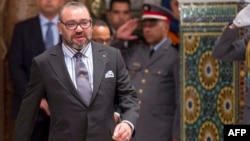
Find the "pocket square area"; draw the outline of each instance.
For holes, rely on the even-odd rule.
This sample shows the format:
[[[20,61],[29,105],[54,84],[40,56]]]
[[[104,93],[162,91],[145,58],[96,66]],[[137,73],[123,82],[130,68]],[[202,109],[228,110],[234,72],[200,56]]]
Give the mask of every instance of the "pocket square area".
[[[113,78],[114,76],[114,75],[113,71],[109,70],[105,75],[105,78]]]

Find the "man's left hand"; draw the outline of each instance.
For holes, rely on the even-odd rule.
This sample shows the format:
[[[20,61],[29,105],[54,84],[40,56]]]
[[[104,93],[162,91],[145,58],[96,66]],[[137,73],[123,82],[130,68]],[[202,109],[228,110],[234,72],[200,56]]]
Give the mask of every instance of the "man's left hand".
[[[118,124],[117,125],[115,128],[114,133],[112,138],[116,141],[129,141],[131,137],[132,133],[132,129],[129,124],[125,122],[122,122]]]

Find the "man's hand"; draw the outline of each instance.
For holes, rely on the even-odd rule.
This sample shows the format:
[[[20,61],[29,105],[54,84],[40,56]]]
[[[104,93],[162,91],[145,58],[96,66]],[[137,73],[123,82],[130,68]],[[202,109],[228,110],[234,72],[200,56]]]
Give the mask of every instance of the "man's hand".
[[[245,7],[238,13],[233,21],[234,24],[238,27],[242,27],[250,25],[250,3],[249,5]]]
[[[139,22],[139,19],[131,19],[129,20],[125,23],[117,30],[116,35],[115,34],[116,39],[121,40],[134,40],[138,38],[136,35],[132,35],[132,34],[138,26]]]
[[[129,124],[125,122],[122,122],[118,124],[115,128],[114,133],[112,138],[116,141],[129,141],[131,137],[132,133],[132,129]]]
[[[50,110],[46,99],[43,98],[41,101],[40,106],[40,108],[44,110],[49,117],[50,115]]]

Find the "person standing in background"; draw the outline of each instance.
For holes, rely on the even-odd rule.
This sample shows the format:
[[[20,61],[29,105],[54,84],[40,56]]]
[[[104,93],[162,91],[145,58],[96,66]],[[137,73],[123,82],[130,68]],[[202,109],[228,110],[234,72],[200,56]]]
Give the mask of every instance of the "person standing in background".
[[[59,10],[64,3],[64,0],[36,0],[37,6],[38,4],[39,14],[36,16],[31,18],[24,21],[20,22],[15,25],[9,52],[8,56],[10,75],[14,90],[12,102],[12,117],[16,120],[19,110],[25,91],[28,82],[30,78],[30,71],[32,59],[47,49],[51,47],[59,42],[59,35],[57,27],[58,15]],[[40,103],[40,108],[34,127],[31,138],[31,141],[42,141],[47,140],[48,136],[49,128],[49,121],[50,112],[45,96]]]
[[[59,13],[58,29],[63,41],[37,56],[32,60],[31,76],[18,116],[15,128],[14,137],[14,141],[28,141],[36,115],[39,109],[40,102],[43,97],[47,97],[48,104],[51,110],[50,121],[49,141],[110,141],[114,140],[119,141],[129,140],[135,133],[137,120],[139,116],[139,106],[136,92],[129,80],[129,75],[119,50],[114,48],[110,47],[91,41],[92,31],[92,19],[86,6],[82,2],[71,1],[62,7]],[[116,102],[121,111],[121,122],[116,125],[113,119],[115,104]]]
[[[105,21],[99,19],[94,19],[93,22],[92,30],[93,28],[92,36],[92,40],[99,43],[104,45],[109,46],[111,42],[111,33],[109,28]],[[118,123],[120,120],[120,116],[119,112],[121,111],[117,108],[117,105],[115,105],[116,107],[114,115],[114,119],[115,123]]]
[[[246,83],[246,95],[244,109],[243,115],[243,119],[242,123],[245,124],[250,124],[250,32],[248,31],[244,36],[244,38],[240,39],[238,39],[239,32],[240,28],[246,27],[250,25],[250,15],[249,17],[250,9],[250,5],[248,5],[242,9],[236,16],[234,20],[230,23],[226,25],[220,37],[216,41],[212,51],[212,56],[216,59],[224,61],[246,61],[247,74]]]
[[[138,120],[136,134],[132,139],[132,141],[180,141],[180,95],[179,88],[180,90],[179,79],[180,75],[179,68],[179,52],[177,48],[173,46],[171,41],[167,35],[169,29],[170,23],[174,17],[171,11],[161,6],[146,3],[143,6],[141,22],[142,30],[146,43],[140,43],[127,48],[123,48],[123,56],[130,74],[131,82],[135,87],[138,94],[140,106],[140,110],[139,112],[140,116]],[[121,39],[127,39],[139,23],[131,21],[131,22],[126,23],[120,27],[116,34]]]
[[[167,34],[171,40],[173,45],[174,46],[178,48],[179,48],[180,40],[179,42],[180,38],[179,36],[180,28],[180,15],[179,4],[177,0],[162,0],[161,5],[165,7],[171,11],[172,11],[172,12],[174,16],[174,20],[173,18],[171,22],[170,20],[170,28]]]
[[[131,5],[130,0],[111,0],[109,6],[110,4],[109,9],[107,13],[108,21],[109,25],[110,23],[111,35],[111,43],[110,45],[116,48],[120,49],[120,50],[122,53],[123,54],[124,49],[128,48],[134,45],[135,44],[142,42],[144,42],[144,39],[141,33],[141,30],[136,26],[136,29],[133,30],[133,33],[129,33],[129,35],[124,38],[120,38],[119,35],[117,36],[116,32],[119,30],[125,31],[124,30],[119,28],[122,28],[124,24],[126,28],[127,27],[126,25],[133,23],[133,24],[138,25],[140,21],[139,20],[138,18],[132,18],[131,15]],[[131,29],[128,31],[132,31]]]
[[[93,25],[92,30],[93,28],[92,39],[93,41],[106,45],[110,45],[111,41],[111,33],[109,28],[107,24],[102,20],[98,19],[94,19],[93,21]]]
[[[107,16],[107,22],[109,25],[111,31],[112,39],[113,37],[113,36],[116,32],[119,27],[125,23],[130,19],[131,19],[131,5],[130,0],[111,0],[109,4],[109,8],[106,14]]]

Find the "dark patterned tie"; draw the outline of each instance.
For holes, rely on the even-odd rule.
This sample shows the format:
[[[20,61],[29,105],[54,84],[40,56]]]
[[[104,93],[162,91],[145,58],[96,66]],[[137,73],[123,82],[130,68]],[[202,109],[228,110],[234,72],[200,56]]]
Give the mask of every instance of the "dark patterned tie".
[[[91,100],[92,94],[91,84],[90,83],[87,69],[85,65],[82,61],[81,56],[82,58],[82,54],[81,52],[77,52],[75,55],[76,59],[75,69],[76,79],[77,91],[80,96],[86,105],[89,106]]]
[[[53,23],[52,22],[48,22],[47,24],[47,28],[45,40],[45,47],[48,48],[52,47],[54,44],[54,39],[52,29]]]

